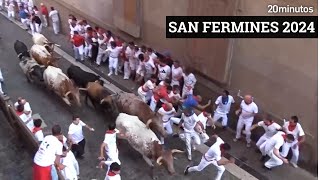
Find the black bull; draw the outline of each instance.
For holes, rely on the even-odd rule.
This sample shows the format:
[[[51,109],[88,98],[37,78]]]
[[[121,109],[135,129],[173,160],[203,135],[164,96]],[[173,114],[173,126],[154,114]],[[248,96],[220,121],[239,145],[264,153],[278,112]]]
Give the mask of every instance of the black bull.
[[[43,77],[43,73],[45,69],[45,68],[40,66],[35,60],[31,59],[27,46],[22,42],[18,40],[16,40],[16,41],[14,44],[14,48],[20,60],[20,62],[19,64],[22,69],[27,77],[28,81],[34,80],[34,77],[40,81],[44,81]]]
[[[92,82],[99,81],[99,85],[100,83],[103,87],[103,82],[100,78],[100,77],[94,74],[87,72],[83,70],[79,67],[74,65],[72,65],[67,69],[67,73],[68,77],[74,81],[76,85],[82,88],[86,88],[87,84],[90,82]]]

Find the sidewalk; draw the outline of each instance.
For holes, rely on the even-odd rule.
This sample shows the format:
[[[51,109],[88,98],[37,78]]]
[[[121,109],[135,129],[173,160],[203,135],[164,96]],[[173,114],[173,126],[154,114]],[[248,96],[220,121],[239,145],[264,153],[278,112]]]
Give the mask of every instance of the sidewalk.
[[[311,174],[300,168],[296,169],[288,165],[280,166],[282,167],[277,168],[270,172],[265,170],[261,168],[262,165],[259,161],[260,155],[254,152],[254,148],[249,149],[245,147],[245,143],[243,142],[234,143],[232,140],[234,134],[228,131],[222,131],[219,129],[214,132],[218,134],[233,147],[230,153],[237,158],[236,164],[240,167],[247,171],[259,179],[268,179],[272,180],[281,179],[304,179],[306,180],[311,179],[315,179]],[[103,65],[99,67],[97,67],[89,62],[84,62],[84,64],[101,76],[117,86],[124,91],[128,92],[132,92],[136,93],[138,87],[135,83],[130,80],[123,80],[123,75],[107,77],[108,70],[107,66]],[[67,37],[64,35],[54,35],[51,28],[43,28],[43,34],[51,41],[57,44],[61,45],[61,49],[62,49],[70,55],[73,56],[73,52],[71,43],[67,41]]]

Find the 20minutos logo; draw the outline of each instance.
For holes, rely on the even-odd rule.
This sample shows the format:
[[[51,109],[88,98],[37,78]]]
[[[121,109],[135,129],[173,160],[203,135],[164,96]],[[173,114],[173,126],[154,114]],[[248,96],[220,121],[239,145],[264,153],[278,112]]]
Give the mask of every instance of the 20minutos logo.
[[[193,16],[188,17],[182,16],[167,16],[167,38],[317,38],[317,16],[241,16],[207,16],[203,17]]]

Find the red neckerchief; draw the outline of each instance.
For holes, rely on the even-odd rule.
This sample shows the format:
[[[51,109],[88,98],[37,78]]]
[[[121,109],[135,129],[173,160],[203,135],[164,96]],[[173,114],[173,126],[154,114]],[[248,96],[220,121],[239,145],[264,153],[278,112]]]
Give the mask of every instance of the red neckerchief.
[[[221,154],[224,154],[225,151],[222,146],[224,145],[222,144],[221,143],[220,148]]]
[[[265,123],[264,123],[266,126],[269,126],[274,123],[273,122],[272,120],[271,123],[268,125]]]
[[[296,127],[296,125],[292,125],[289,123],[288,129],[289,131],[293,131]]]
[[[286,139],[286,134],[283,134],[282,136],[285,141]]]
[[[33,135],[34,134],[39,131],[42,130],[41,127],[34,127],[32,131]]]
[[[167,104],[162,104],[163,109],[168,112],[169,111],[171,110],[169,109]]]
[[[20,112],[16,111],[16,114],[19,116],[23,114],[25,112]]]
[[[118,175],[112,171],[110,171],[106,174],[109,176],[113,176]]]
[[[203,114],[206,118],[208,115],[209,114],[205,111],[203,111]]]
[[[108,130],[107,129],[106,134],[113,134],[117,131],[113,130]]]

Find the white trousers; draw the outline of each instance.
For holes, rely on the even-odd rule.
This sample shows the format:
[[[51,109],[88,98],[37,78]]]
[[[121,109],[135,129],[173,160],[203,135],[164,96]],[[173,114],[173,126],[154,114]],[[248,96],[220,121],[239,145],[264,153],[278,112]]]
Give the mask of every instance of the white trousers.
[[[197,132],[193,131],[194,132],[184,132],[186,146],[188,154],[188,156],[192,156],[191,155],[192,144],[195,144],[200,145],[201,143],[201,141]]]
[[[168,122],[164,122],[163,125],[163,126],[165,130],[168,135],[172,135],[173,134],[172,123],[170,119]],[[163,143],[164,145],[164,137],[161,136],[160,140],[162,145]]]
[[[262,148],[263,150],[266,142],[269,138],[266,134],[265,134],[263,134],[259,139],[256,144],[256,146],[261,150]]]
[[[130,59],[129,60],[130,70],[133,71],[135,71],[137,66],[136,59],[132,58]]]
[[[188,89],[188,88],[184,86],[182,90],[182,98],[183,98],[188,95],[191,94],[193,94],[193,89]]]
[[[4,94],[2,87],[2,83],[0,81],[0,94]]]
[[[200,162],[197,166],[190,167],[188,170],[188,172],[201,171],[209,165],[211,164],[216,167],[218,171],[217,172],[216,176],[215,176],[214,180],[221,180],[221,178],[225,170],[225,167],[222,165],[219,166],[217,163],[218,162],[214,160],[212,161],[208,161],[204,159],[204,158],[203,156]]]
[[[282,165],[283,163],[283,161],[276,156],[273,152],[273,148],[269,153],[267,153],[270,158],[264,165],[268,168],[271,168]]]
[[[283,146],[282,145],[282,150],[280,154],[282,157],[286,157],[288,154],[290,147],[291,149],[293,154],[292,155],[292,159],[289,161],[296,164],[298,163],[299,153],[299,148],[297,145],[295,149],[292,147],[299,141],[295,140],[295,141],[291,143],[285,142]]]
[[[245,126],[245,130],[246,138],[247,143],[250,143],[251,141],[251,133],[250,129],[252,125],[252,122],[254,121],[249,121],[240,117],[239,118],[237,124],[236,137],[238,140],[241,136],[241,132],[244,126]]]
[[[124,79],[129,79],[131,71],[129,65],[129,61],[124,61]]]
[[[92,45],[91,44],[87,44],[87,42],[84,50],[84,52],[85,56],[92,57],[92,53],[91,48],[92,50]]]
[[[58,34],[60,31],[60,24],[58,20],[57,22],[53,22],[52,24],[53,26],[53,30],[55,34]]]
[[[48,25],[47,16],[46,15],[42,15],[43,25],[45,27],[49,26]]]
[[[216,123],[221,117],[222,119],[222,126],[227,126],[228,119],[227,114],[221,114],[217,112],[215,112],[213,118],[214,123]]]
[[[172,117],[171,116],[171,120],[173,123],[178,125],[180,123],[181,119],[182,118]]]
[[[84,59],[84,46],[82,45],[78,47],[74,46],[73,45],[75,58],[77,61],[79,58],[82,62]]]
[[[39,24],[35,23],[35,30],[36,32],[41,34],[42,30],[42,24]]]
[[[117,72],[118,68],[117,70],[118,64],[118,58],[109,57],[109,70],[111,74],[113,72],[113,68],[114,69],[116,76],[117,74]]]
[[[154,98],[154,96],[151,97],[150,107],[153,112],[155,112],[156,108],[157,102]]]
[[[99,66],[102,60],[102,62],[105,62],[108,56],[107,57],[107,53],[104,49],[100,48],[99,48],[97,57],[96,62]],[[109,65],[110,67],[110,64]]]
[[[15,12],[13,11],[8,11],[8,18],[13,18],[11,19],[15,18]]]
[[[145,92],[142,90],[142,86],[140,86],[137,91],[138,92],[138,96],[142,99],[143,102],[147,103],[150,99],[151,97],[148,95],[151,93]]]

